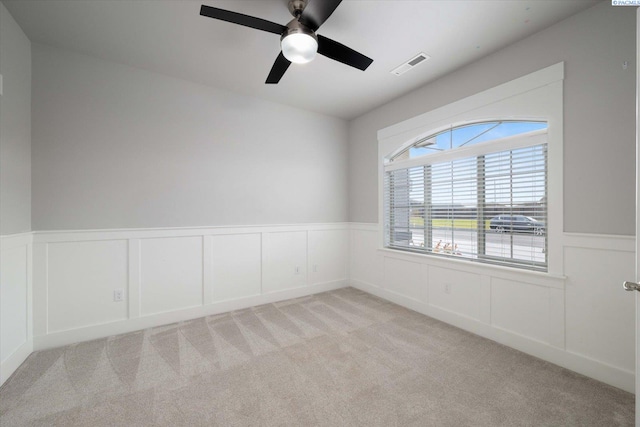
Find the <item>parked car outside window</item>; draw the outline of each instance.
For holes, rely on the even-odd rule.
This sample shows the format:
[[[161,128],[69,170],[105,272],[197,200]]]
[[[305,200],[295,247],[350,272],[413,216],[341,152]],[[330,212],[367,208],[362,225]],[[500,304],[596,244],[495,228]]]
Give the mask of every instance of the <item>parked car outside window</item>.
[[[531,233],[537,235],[544,235],[546,230],[545,223],[537,220],[531,217],[520,215],[500,215],[490,219],[490,229],[500,233],[507,231],[512,232],[516,232]]]

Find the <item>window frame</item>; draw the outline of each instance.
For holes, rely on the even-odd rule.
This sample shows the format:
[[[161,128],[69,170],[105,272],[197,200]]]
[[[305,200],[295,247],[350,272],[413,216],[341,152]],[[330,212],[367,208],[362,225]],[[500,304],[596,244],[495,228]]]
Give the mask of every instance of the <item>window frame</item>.
[[[397,160],[394,158],[409,150],[418,143],[431,138],[436,137],[446,132],[452,131],[478,125],[493,123],[520,123],[524,122],[537,123],[544,123],[549,127],[545,121],[535,120],[522,120],[504,119],[502,120],[490,119],[471,122],[464,122],[460,124],[446,126],[444,129],[440,129],[434,132],[430,132],[415,138],[415,141],[402,147],[385,157],[385,165],[394,164],[437,154],[436,152],[423,155],[412,158],[402,159]],[[456,147],[441,151],[441,153],[464,149],[487,143],[495,143],[499,140],[513,138],[524,135],[534,135],[535,132],[541,132],[546,134],[547,128],[536,130],[510,136],[482,142],[464,147],[465,146]],[[476,135],[472,140],[478,137]]]
[[[487,141],[468,147],[458,147],[413,158],[396,160],[392,162],[388,162],[384,167],[385,174],[397,171],[409,171],[416,168],[423,168],[424,174],[423,195],[426,200],[433,190],[428,184],[427,172],[431,170],[431,166],[458,161],[484,161],[485,156],[493,154],[510,152],[516,150],[545,146],[545,153],[548,147],[547,138],[548,128],[532,131]],[[475,258],[468,256],[461,258],[468,261],[498,265],[529,270],[546,272],[548,268],[548,261],[546,256],[547,244],[547,238],[545,234],[545,262],[526,261],[515,258],[492,256],[486,253],[486,237],[490,232],[482,227],[483,232],[479,227],[477,233]],[[388,188],[393,187],[393,174],[385,178],[385,182],[391,181],[382,192],[385,199],[385,206],[383,224],[385,236],[384,248],[441,257],[451,257],[455,254],[437,252],[430,244],[427,248],[427,242],[432,242],[433,227],[424,226],[424,248],[416,247],[393,245],[391,237],[393,226],[387,230],[387,216],[391,213],[393,202],[391,195],[388,196],[383,192]],[[487,218],[485,211],[480,209],[486,202],[486,198],[481,204],[480,193],[477,197],[477,206],[478,212],[481,216],[475,219],[478,224],[483,224]],[[526,220],[527,216],[515,213],[510,215],[501,214],[496,217],[500,220],[504,218],[510,218],[513,222]],[[476,171],[478,183],[485,181],[484,166],[477,165]],[[433,205],[427,205],[425,200],[425,210],[424,216],[425,224],[429,223],[429,213],[433,209]],[[544,182],[547,183],[549,162],[545,161],[545,173]],[[400,154],[411,148],[411,145],[401,151]],[[484,199],[484,183],[481,190]],[[451,131],[457,128],[451,125]],[[488,123],[497,122],[491,119]],[[545,184],[545,198],[547,197]]]
[[[487,121],[543,121],[549,125],[546,131],[547,147],[547,222],[546,226],[548,263],[546,272],[535,273],[557,276],[562,274],[564,261],[562,248],[563,228],[563,107],[564,62],[543,69],[388,127],[378,131],[378,250],[389,251],[399,255],[405,253],[414,257],[418,256],[425,262],[433,262],[438,264],[455,263],[455,268],[459,269],[463,266],[507,269],[511,271],[528,271],[515,267],[501,266],[453,257],[443,257],[385,247],[384,212],[384,175],[387,168],[400,169],[424,163],[424,157],[438,156],[442,162],[449,156],[459,157],[459,150],[477,150],[483,143],[430,155],[388,162],[390,158],[406,149],[420,139],[454,127]],[[519,134],[508,138],[520,138]]]

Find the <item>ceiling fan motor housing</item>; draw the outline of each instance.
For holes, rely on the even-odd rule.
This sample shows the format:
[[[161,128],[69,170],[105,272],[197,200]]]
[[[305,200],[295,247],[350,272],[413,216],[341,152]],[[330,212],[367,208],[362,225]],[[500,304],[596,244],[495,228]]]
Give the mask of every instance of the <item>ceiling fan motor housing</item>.
[[[286,25],[287,29],[281,36],[281,40],[290,35],[298,33],[309,35],[317,41],[317,37],[314,31],[302,24],[296,19],[293,19]]]
[[[296,18],[298,18],[302,13],[307,4],[308,0],[290,0],[288,4],[288,8],[291,14]]]

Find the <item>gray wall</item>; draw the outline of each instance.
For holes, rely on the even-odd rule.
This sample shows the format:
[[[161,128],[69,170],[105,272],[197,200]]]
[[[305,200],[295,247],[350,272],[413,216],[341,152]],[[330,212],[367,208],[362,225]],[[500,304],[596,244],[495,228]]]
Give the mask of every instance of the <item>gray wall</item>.
[[[3,77],[3,94],[0,98],[0,236],[31,231],[31,43],[2,3],[0,3],[0,73]]]
[[[87,229],[304,223],[346,221],[348,212],[347,189],[347,125],[345,121],[188,82],[34,43],[33,51],[33,230]]]
[[[565,61],[564,108],[564,231],[575,232],[630,235],[635,233],[635,15],[630,7],[612,7],[604,2],[517,43],[501,50],[353,120],[349,126],[349,220],[356,222],[377,222],[377,131],[383,128],[561,61]],[[629,61],[628,70],[623,70],[623,61]]]

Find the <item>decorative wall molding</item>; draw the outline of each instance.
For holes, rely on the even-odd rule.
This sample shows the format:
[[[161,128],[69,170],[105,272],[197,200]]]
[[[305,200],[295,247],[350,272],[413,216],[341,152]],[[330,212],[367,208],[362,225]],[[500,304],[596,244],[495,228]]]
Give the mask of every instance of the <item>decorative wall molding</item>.
[[[374,231],[374,232],[379,230],[379,226],[378,224],[366,223],[357,223],[353,222],[355,223],[350,223],[350,229],[353,230]]]
[[[635,236],[621,235],[585,234],[587,233],[564,233],[563,240],[563,245],[566,247],[587,248],[611,251],[630,252],[635,252]]]
[[[349,226],[346,222],[325,224],[307,224],[114,230],[80,230],[45,232],[34,232],[34,349],[39,350],[204,316],[307,295],[346,286],[348,275],[348,260]],[[115,290],[123,290],[124,301],[114,301]]]
[[[429,127],[425,128],[425,123],[432,123],[448,119],[463,112],[476,110],[486,106],[551,84],[564,79],[564,61],[545,68],[467,97],[406,120],[378,131],[378,139],[402,141],[407,140],[419,132],[429,130]]]
[[[144,329],[227,312],[289,299],[302,297],[318,293],[342,288],[347,286],[347,280],[338,280],[338,281],[316,284],[304,288],[292,289],[260,295],[246,297],[180,310],[101,324],[94,325],[47,334],[36,338],[34,350],[39,350],[58,347],[70,344]]]
[[[12,354],[1,363],[0,368],[0,385],[4,384],[4,383],[20,366],[34,350],[32,341],[27,341],[14,350]]]
[[[33,232],[26,232],[22,233],[7,235],[0,235],[0,251],[4,251],[16,247],[25,246],[31,244],[33,241]]]
[[[28,356],[33,350],[32,317],[32,232],[0,236],[0,378],[0,385],[4,383]]]
[[[626,296],[619,285],[625,276],[633,277],[635,262],[634,237],[563,233],[561,246],[563,255],[562,274],[552,275],[420,254],[380,248],[379,224],[357,224],[351,227],[350,285],[429,316],[628,391],[633,392],[635,387],[634,324],[635,309],[633,299]]]
[[[296,224],[260,225],[225,226],[179,227],[151,228],[109,229],[46,231],[33,231],[33,243],[46,243],[80,241],[132,239],[139,238],[182,237],[192,236],[240,234],[251,233],[318,230],[347,230],[351,225],[346,222],[338,223]]]
[[[24,233],[0,238],[2,254],[11,252],[24,255],[27,315],[24,321],[27,339],[15,346],[2,361],[1,380],[5,380],[32,351],[74,343],[331,290],[349,285],[461,328],[628,391],[634,391],[633,303],[617,285],[621,278],[633,275],[635,262],[634,237],[566,233],[562,234],[563,274],[553,275],[380,248],[380,224],[358,223],[331,224],[70,231]],[[125,290],[125,301],[113,302],[113,290],[119,288]]]

